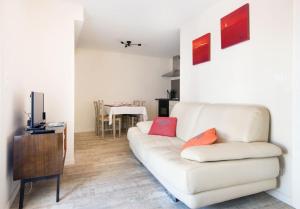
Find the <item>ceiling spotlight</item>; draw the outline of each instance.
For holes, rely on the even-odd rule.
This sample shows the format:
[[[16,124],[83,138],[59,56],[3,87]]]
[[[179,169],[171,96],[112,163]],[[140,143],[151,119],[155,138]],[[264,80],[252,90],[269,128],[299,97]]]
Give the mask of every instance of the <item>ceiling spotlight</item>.
[[[133,46],[142,46],[142,44],[141,43],[135,44],[137,43],[132,43],[132,41],[125,41],[127,42],[121,41],[121,44],[123,44],[125,48]]]

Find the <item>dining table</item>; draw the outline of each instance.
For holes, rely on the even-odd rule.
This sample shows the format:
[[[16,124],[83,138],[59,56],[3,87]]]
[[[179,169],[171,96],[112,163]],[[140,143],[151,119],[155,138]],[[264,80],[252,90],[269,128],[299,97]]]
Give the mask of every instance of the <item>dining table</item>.
[[[115,115],[131,115],[129,114],[136,115],[141,115],[141,119],[144,121],[146,121],[148,119],[147,110],[145,106],[137,106],[129,104],[115,105],[105,104],[104,107],[105,112],[108,114],[109,118],[109,125],[113,124],[113,121],[115,117]]]

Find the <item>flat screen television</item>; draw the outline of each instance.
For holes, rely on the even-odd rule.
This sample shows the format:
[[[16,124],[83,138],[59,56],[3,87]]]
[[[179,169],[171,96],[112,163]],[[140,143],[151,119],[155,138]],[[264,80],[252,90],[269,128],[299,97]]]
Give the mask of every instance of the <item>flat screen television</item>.
[[[44,94],[39,92],[31,92],[31,128],[38,128],[42,126],[44,122]]]

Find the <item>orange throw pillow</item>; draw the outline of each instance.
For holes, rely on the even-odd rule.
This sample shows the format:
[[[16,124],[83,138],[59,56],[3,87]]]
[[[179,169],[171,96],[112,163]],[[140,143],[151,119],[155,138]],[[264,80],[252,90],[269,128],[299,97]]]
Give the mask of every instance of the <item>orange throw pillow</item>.
[[[182,149],[185,149],[189,147],[195,146],[208,145],[213,144],[217,139],[217,135],[215,127],[204,132],[199,135],[194,137],[185,143],[182,147]]]

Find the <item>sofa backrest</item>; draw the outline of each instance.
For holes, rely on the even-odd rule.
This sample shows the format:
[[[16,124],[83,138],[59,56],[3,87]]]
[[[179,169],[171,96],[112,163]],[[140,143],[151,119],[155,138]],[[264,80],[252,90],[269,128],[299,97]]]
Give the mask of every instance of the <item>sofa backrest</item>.
[[[219,104],[208,104],[203,107],[201,112],[195,124],[194,123],[193,135],[197,135],[210,128],[216,128],[218,136],[218,142],[225,142],[236,141],[247,142],[268,141],[269,129],[269,112],[266,108],[261,106],[243,105]]]
[[[175,105],[171,114],[172,117],[177,117],[177,137],[187,142],[191,138],[210,128],[216,128],[218,135],[218,141],[221,142],[240,141],[245,142],[268,141],[270,117],[269,112],[265,107],[252,105],[219,104],[189,103],[180,102]]]
[[[193,137],[193,133],[195,124],[203,107],[203,104],[199,103],[190,103],[178,102],[174,107],[170,115],[172,117],[176,117],[177,119],[177,124],[176,133],[177,137],[185,141],[186,141],[192,137]]]

